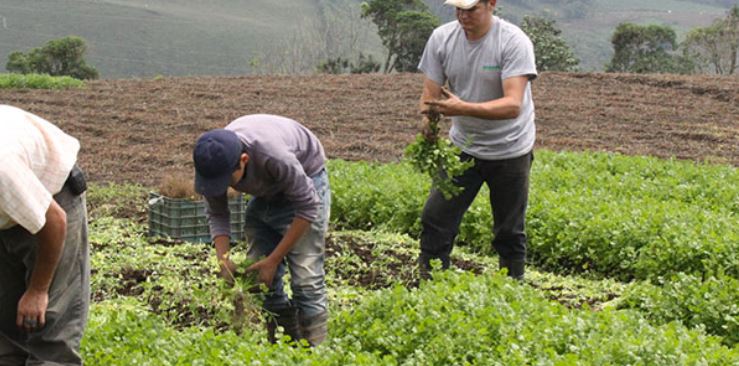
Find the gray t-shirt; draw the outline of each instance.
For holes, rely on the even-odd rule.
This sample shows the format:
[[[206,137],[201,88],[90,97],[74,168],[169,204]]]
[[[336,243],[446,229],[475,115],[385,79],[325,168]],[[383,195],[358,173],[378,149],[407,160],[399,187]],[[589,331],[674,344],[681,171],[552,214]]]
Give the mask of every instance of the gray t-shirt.
[[[317,219],[320,200],[310,177],[324,170],[326,160],[324,150],[319,140],[310,130],[293,120],[275,115],[258,114],[240,117],[229,124],[225,129],[234,131],[240,139],[249,158],[244,177],[234,188],[238,191],[271,200],[276,199],[289,201],[294,207],[296,216],[311,221]],[[212,238],[221,235],[230,235],[230,215],[226,194],[218,197],[206,197],[206,209]]]
[[[527,35],[516,26],[494,15],[491,29],[482,39],[472,42],[467,40],[465,33],[458,21],[449,22],[435,29],[428,41],[418,68],[430,79],[442,86],[448,81],[451,91],[466,102],[485,102],[503,97],[502,80],[517,76],[528,76],[531,81],[537,76],[533,46]],[[519,116],[513,119],[497,120],[489,120],[466,116],[452,116],[452,126],[450,132],[450,140],[463,151],[477,158],[489,160],[498,160],[519,157],[531,151],[535,142],[534,107],[531,92],[531,82],[526,87]]]

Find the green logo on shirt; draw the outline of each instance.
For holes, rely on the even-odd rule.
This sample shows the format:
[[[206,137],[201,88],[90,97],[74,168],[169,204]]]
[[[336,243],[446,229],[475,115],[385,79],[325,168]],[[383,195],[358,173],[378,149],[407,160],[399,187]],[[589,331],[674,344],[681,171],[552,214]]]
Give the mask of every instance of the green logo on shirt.
[[[501,69],[501,67],[496,65],[483,65],[482,68],[485,71],[500,71]]]

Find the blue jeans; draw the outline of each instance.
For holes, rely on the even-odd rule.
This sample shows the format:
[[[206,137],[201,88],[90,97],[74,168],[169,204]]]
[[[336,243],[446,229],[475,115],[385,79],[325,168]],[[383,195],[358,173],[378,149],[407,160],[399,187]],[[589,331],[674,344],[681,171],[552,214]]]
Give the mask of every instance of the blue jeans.
[[[324,278],[325,240],[330,214],[331,192],[327,173],[325,169],[311,177],[320,201],[318,218],[312,222],[308,231],[298,240],[277,269],[273,283],[265,299],[264,308],[272,312],[292,306],[297,306],[301,313],[308,317],[316,316],[327,311],[327,297]],[[268,199],[256,197],[248,202],[245,218],[245,231],[250,247],[248,254],[250,258],[257,259],[269,255],[277,246],[287,231],[295,216],[295,210],[290,202],[279,197]],[[290,282],[293,298],[291,302],[284,291],[283,277],[287,266],[290,271]]]
[[[492,245],[501,258],[508,260],[524,260],[526,255],[525,215],[528,201],[529,175],[533,156],[531,152],[520,157],[502,160],[484,160],[462,153],[461,158],[465,161],[474,160],[475,164],[460,176],[454,179],[456,185],[464,188],[460,194],[447,201],[438,190],[432,190],[422,213],[421,254],[419,260],[421,265],[428,266],[429,259],[440,259],[444,268],[449,268],[450,256],[463,216],[477,195],[483,183],[488,185],[490,192],[490,201],[494,219],[493,230],[494,237]]]

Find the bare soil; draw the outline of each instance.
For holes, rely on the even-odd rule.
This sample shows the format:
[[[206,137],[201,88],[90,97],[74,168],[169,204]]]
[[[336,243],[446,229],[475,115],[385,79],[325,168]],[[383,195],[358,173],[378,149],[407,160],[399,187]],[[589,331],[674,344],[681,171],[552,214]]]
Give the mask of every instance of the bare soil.
[[[0,90],[0,103],[15,105],[46,118],[81,140],[81,164],[94,181],[133,182],[155,187],[165,175],[173,173],[192,174],[191,149],[197,136],[208,129],[221,127],[243,114],[266,113],[282,115],[298,120],[314,131],[323,143],[330,158],[391,162],[400,160],[405,146],[414,138],[418,121],[417,106],[423,78],[419,74],[369,75],[262,76],[105,80],[90,82],[85,89],[59,91],[37,90]],[[533,85],[538,131],[537,148],[580,151],[584,150],[613,151],[633,155],[650,155],[739,166],[739,77],[575,73],[542,73]]]

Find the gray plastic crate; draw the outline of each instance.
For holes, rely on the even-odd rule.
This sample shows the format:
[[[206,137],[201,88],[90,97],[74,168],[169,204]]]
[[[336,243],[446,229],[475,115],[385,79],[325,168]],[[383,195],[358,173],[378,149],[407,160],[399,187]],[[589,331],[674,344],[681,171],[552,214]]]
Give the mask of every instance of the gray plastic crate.
[[[148,209],[149,236],[162,236],[192,242],[210,243],[211,239],[205,212],[205,202],[201,200],[195,201],[187,199],[179,199],[167,197],[153,192],[149,192]],[[243,240],[246,202],[242,193],[236,197],[229,199],[231,234],[232,240]]]

